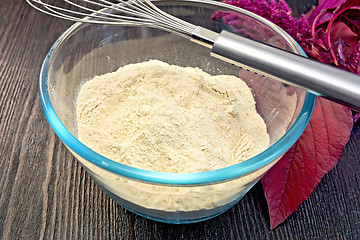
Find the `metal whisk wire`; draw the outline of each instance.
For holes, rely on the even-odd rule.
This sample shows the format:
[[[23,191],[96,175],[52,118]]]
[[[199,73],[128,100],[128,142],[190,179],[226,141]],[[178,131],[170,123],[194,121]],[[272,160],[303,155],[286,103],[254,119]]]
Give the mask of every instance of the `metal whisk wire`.
[[[167,31],[186,38],[191,38],[191,33],[195,30],[196,26],[190,23],[177,18],[163,11],[157,7],[149,0],[116,0],[114,3],[107,0],[62,0],[77,9],[73,10],[62,7],[40,0],[26,0],[31,6],[44,13],[60,18],[73,21],[91,23],[114,25],[119,25],[144,26],[151,27]]]

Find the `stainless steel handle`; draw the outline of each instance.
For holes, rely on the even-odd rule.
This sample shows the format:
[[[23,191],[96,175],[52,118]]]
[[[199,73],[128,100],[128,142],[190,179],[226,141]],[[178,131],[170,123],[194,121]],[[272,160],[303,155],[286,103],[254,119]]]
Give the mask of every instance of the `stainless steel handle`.
[[[287,84],[296,86],[307,90],[315,94],[329,99],[350,107],[356,110],[360,111],[360,76],[301,56],[264,44],[248,39],[226,31],[222,31],[212,46],[212,55],[218,58],[261,74],[275,78]]]

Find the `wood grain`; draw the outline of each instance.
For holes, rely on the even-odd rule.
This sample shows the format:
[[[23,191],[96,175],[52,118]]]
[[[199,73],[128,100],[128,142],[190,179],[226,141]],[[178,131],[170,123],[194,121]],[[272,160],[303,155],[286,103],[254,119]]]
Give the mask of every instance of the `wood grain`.
[[[0,239],[7,239],[360,239],[360,196],[359,191],[360,175],[359,171],[360,149],[360,126],[356,125],[339,163],[330,173],[326,175],[307,201],[302,204],[296,213],[273,231],[269,231],[269,221],[266,202],[263,195],[261,185],[257,184],[242,200],[231,209],[218,217],[201,223],[185,225],[169,225],[145,219],[125,210],[106,196],[86,173],[50,128],[41,109],[38,93],[38,77],[42,61],[53,42],[71,23],[49,17],[32,9],[23,1],[1,0],[0,5],[0,190]],[[294,1],[289,1],[293,7],[298,6],[298,13],[308,10],[315,1]]]

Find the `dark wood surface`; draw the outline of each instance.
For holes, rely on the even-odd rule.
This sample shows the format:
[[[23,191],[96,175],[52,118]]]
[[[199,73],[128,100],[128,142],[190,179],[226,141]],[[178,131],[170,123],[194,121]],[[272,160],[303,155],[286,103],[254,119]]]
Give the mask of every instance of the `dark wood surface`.
[[[20,0],[0,0],[0,239],[7,239],[230,239],[360,239],[360,168],[360,126],[356,125],[339,163],[330,173],[326,175],[307,201],[303,203],[295,213],[273,231],[269,231],[269,219],[266,202],[263,195],[261,185],[257,184],[242,200],[231,209],[218,217],[201,223],[186,225],[169,225],[145,219],[123,209],[104,194],[60,141],[51,129],[45,118],[41,108],[38,93],[38,77],[42,61],[51,45],[71,23],[53,18],[36,11]],[[302,12],[307,10],[315,1],[303,0],[291,0],[291,6]]]

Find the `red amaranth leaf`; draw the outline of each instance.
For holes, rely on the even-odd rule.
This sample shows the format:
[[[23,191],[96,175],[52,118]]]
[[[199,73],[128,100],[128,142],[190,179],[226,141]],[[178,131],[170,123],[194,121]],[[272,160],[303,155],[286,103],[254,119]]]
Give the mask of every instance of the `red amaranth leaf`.
[[[268,203],[272,229],[282,222],[291,214],[296,211],[297,207],[307,198],[316,187],[323,176],[335,166],[349,137],[352,126],[352,111],[347,108],[323,99],[318,99],[313,116],[308,127],[298,141],[272,169],[265,176],[262,181],[265,195]],[[309,14],[303,15],[298,18],[292,16],[291,11],[284,0],[258,0],[224,1],[235,6],[241,7],[262,16],[276,24],[292,36],[300,45],[310,58],[359,74],[360,65],[360,0],[319,0],[319,5]],[[212,19],[223,19],[224,23],[244,34],[236,16],[228,12],[217,12]],[[359,113],[354,112],[354,122],[360,118]]]
[[[360,39],[360,23],[359,19],[360,15],[360,0],[343,0],[339,1],[331,0],[321,1],[319,4],[310,15],[308,19],[312,26],[313,47],[311,48],[311,52],[306,51],[309,56],[325,63],[331,64],[346,70],[352,71],[352,69],[349,65],[349,58],[353,53],[355,47]]]
[[[301,203],[307,199],[311,193],[316,187],[325,174],[329,171],[336,165],[345,145],[348,141],[353,124],[352,117],[352,113],[350,109],[322,98],[318,98],[315,107],[313,115],[308,126],[300,138],[274,167],[270,169],[262,179],[262,183],[269,210],[271,230],[273,229],[295,211]]]
[[[358,113],[357,112],[354,116],[354,122],[357,122],[360,118],[360,114]]]
[[[314,9],[308,19],[311,23],[317,18],[319,18],[317,20],[319,23],[320,24],[324,23],[325,21],[329,21],[329,20],[332,16],[332,14],[330,13],[324,13],[329,9],[335,9],[340,6],[346,2],[346,0],[330,0],[332,1],[326,0],[328,1],[319,1],[319,5]]]
[[[344,22],[356,35],[360,36],[360,13],[359,9],[349,9],[340,15],[339,16],[340,21]]]
[[[353,73],[360,74],[360,39],[359,41],[353,52],[349,57],[348,63],[349,67],[349,68]]]

